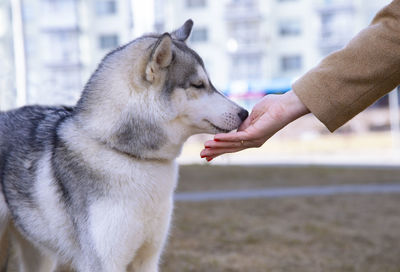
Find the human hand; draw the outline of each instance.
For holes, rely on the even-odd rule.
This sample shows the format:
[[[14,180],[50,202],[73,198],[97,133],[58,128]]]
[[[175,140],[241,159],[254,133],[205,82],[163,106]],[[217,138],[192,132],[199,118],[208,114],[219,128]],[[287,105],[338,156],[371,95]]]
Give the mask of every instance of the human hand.
[[[237,152],[249,148],[260,147],[272,136],[281,129],[291,122],[310,112],[293,91],[290,91],[282,95],[268,95],[255,105],[250,115],[241,125],[236,132],[215,135],[213,140],[205,141],[205,148],[200,152],[201,157],[210,161],[214,158],[223,154]]]

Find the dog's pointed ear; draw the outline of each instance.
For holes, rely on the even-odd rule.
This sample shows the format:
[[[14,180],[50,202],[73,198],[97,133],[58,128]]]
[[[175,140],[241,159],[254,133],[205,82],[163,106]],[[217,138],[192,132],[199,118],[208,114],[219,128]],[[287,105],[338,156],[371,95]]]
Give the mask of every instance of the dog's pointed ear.
[[[171,64],[173,56],[172,47],[172,39],[169,33],[164,33],[157,41],[154,46],[151,53],[149,61],[146,68],[146,78],[149,82],[153,82],[157,73],[162,69],[166,68]]]
[[[173,38],[178,40],[184,42],[187,40],[191,33],[193,25],[193,21],[190,19],[188,19],[180,28],[172,32],[171,34]]]

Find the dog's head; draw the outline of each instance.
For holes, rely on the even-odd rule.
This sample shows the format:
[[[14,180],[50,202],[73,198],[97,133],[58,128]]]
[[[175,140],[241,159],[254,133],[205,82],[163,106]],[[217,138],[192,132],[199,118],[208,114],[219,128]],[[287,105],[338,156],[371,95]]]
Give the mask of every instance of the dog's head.
[[[247,111],[231,101],[218,91],[216,89],[209,78],[202,59],[196,52],[188,47],[185,43],[191,32],[193,24],[192,20],[188,20],[182,27],[171,33],[165,33],[158,37],[151,48],[151,51],[145,71],[145,78],[151,85],[150,89],[157,92],[168,102],[170,114],[170,121],[178,121],[188,128],[192,129],[192,134],[197,133],[214,133],[227,132],[236,129],[248,115]]]
[[[113,138],[114,146],[121,145],[121,141],[129,145],[122,150],[132,149],[133,140],[154,150],[165,143],[172,142],[178,143],[184,141],[188,136],[199,133],[216,133],[227,132],[238,128],[247,116],[248,112],[227,98],[214,87],[209,78],[201,57],[185,43],[191,32],[193,24],[192,20],[188,20],[182,27],[170,33],[165,33],[161,35],[146,35],[137,39],[130,43],[115,50],[107,55],[87,85],[78,107],[79,108],[96,108],[98,112],[97,116],[106,114],[108,119],[113,120],[113,128],[108,132],[102,132],[103,137]],[[99,120],[96,128],[105,127],[106,120]],[[85,101],[92,101],[85,106]],[[98,101],[95,107],[93,101]]]

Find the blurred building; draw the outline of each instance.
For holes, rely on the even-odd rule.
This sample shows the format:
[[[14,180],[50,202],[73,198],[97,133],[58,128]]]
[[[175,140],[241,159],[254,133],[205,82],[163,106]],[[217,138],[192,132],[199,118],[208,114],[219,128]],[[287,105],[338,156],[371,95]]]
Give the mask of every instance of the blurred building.
[[[131,1],[127,0],[23,0],[23,18],[25,27],[24,31],[26,47],[27,73],[27,83],[28,103],[55,104],[71,104],[77,100],[84,84],[101,59],[107,52],[128,41],[132,36],[133,27]]]
[[[80,26],[78,10],[78,1],[72,0],[22,0],[22,9],[24,26],[25,50],[27,81],[27,104],[56,104],[61,103],[68,104],[77,99],[82,80],[81,79],[84,67],[81,60],[80,43]]]
[[[318,0],[315,5],[319,18],[319,30],[318,47],[322,56],[326,55],[343,47],[353,36],[367,25],[372,19],[378,10],[389,2],[385,0],[364,1],[362,0]]]
[[[23,25],[22,33],[25,47],[22,51],[26,64],[26,71],[18,71],[26,74],[26,104],[72,104],[77,100],[85,83],[106,53],[122,44],[134,39],[134,30],[139,33],[152,31],[154,17],[144,19],[141,13],[144,9],[153,10],[153,6],[138,0],[21,0],[21,9]],[[15,87],[13,39],[12,32],[11,0],[0,0],[0,55],[2,59],[0,66],[0,108],[5,109],[15,107],[16,92]]]
[[[133,19],[133,5],[134,1],[128,0],[87,0],[81,1],[73,0],[79,2],[79,25],[81,34],[80,39],[81,60],[84,68],[82,80],[85,84],[89,77],[96,68],[99,63],[106,54],[120,45],[124,44],[133,39],[134,22]]]
[[[202,0],[156,0],[158,18],[156,25],[159,30],[166,30],[179,26],[188,18],[193,18],[195,25],[189,43],[204,59],[206,66],[211,77],[217,87],[233,95],[254,92],[258,93],[279,92],[287,91],[293,81],[315,65],[326,55],[341,48],[362,28],[368,25],[374,14],[388,2],[383,0],[226,0],[220,1]]]

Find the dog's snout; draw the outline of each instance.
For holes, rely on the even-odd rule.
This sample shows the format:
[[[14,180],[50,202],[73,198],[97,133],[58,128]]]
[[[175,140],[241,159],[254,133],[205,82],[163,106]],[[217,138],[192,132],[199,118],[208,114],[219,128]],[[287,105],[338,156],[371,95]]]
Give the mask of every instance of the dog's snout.
[[[238,115],[242,122],[243,121],[248,117],[248,111],[244,109],[242,109],[238,114]]]

